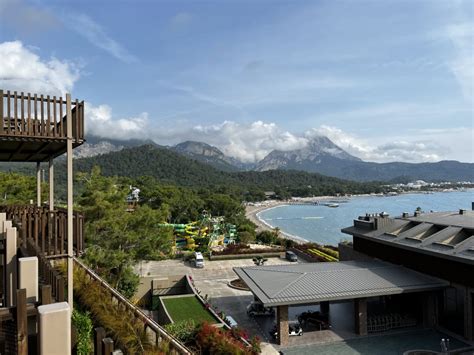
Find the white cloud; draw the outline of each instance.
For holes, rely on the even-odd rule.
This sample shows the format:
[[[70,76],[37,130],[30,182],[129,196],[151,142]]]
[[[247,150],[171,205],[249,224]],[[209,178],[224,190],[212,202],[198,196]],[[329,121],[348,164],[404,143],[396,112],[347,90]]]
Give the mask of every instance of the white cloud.
[[[193,136],[218,147],[226,154],[246,162],[254,162],[262,159],[273,150],[291,150],[303,147],[307,141],[304,137],[299,137],[287,131],[283,130],[273,123],[267,123],[260,121],[246,124],[226,121],[221,124],[209,126],[197,126],[192,129]]]
[[[315,134],[325,135],[347,152],[367,161],[384,162],[398,161],[411,162],[432,162],[442,160],[457,160],[465,162],[474,162],[474,127],[433,128],[419,129],[411,129],[402,136],[397,135],[397,131],[392,133],[386,132],[378,138],[374,137],[367,139],[346,132],[336,127],[323,125],[318,128],[307,132],[305,136],[310,137]]]
[[[22,42],[18,41],[0,43],[0,82],[0,86],[4,89],[15,90],[27,92],[38,92],[43,94],[62,95],[71,91],[75,82],[80,78],[79,70],[75,64],[65,60],[60,60],[53,57],[48,60],[43,60],[29,48],[25,47]]]
[[[146,138],[148,133],[148,113],[142,113],[136,117],[122,118],[114,118],[112,115],[112,110],[110,106],[104,105],[94,106],[86,102],[85,105],[85,124],[86,134],[93,134],[100,137],[118,139],[123,140],[135,138]]]
[[[84,14],[75,14],[74,15],[66,16],[64,23],[65,25],[87,40],[95,46],[105,51],[114,57],[126,63],[132,63],[138,60],[134,55],[130,53],[119,43],[108,35],[102,26],[94,21],[88,16]]]

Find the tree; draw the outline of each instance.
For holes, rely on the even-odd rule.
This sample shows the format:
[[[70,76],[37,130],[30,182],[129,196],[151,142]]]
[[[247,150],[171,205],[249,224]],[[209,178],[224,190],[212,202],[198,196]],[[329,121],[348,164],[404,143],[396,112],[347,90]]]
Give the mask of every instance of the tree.
[[[87,245],[85,259],[88,264],[102,275],[117,289],[129,297],[133,295],[138,285],[138,276],[133,273],[132,267],[137,261],[145,259],[160,259],[170,255],[174,244],[174,238],[171,228],[158,226],[166,216],[167,210],[153,209],[148,206],[139,206],[132,212],[126,212],[126,198],[129,186],[120,184],[119,179],[102,176],[99,168],[94,168],[90,174],[81,174],[78,179],[83,183],[84,191],[78,200],[86,217],[85,229]]]
[[[250,233],[246,231],[242,231],[244,232],[239,232],[239,239],[240,243],[247,244],[254,242],[255,242],[255,236]]]

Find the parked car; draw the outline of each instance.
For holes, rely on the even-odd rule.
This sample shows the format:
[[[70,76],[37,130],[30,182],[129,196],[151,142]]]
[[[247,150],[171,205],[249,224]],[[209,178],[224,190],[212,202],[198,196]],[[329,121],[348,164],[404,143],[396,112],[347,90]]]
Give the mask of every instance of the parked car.
[[[201,252],[195,252],[194,259],[195,267],[198,268],[203,268],[204,266],[204,260],[203,256]]]
[[[297,262],[298,260],[297,256],[294,252],[290,251],[286,251],[285,254],[285,258],[290,261],[293,262]]]
[[[271,307],[264,307],[262,303],[258,302],[251,302],[247,307],[247,314],[250,316],[260,316],[273,315],[275,310]]]
[[[227,315],[224,319],[224,320],[231,328],[235,328],[238,327],[238,323],[236,322],[234,318],[229,315]]]
[[[302,336],[303,334],[303,330],[301,326],[298,322],[294,322],[289,324],[288,333],[289,336]],[[276,339],[278,336],[277,327],[275,324],[274,326],[270,332],[270,334]]]
[[[317,326],[316,327],[320,329],[318,330],[323,330],[330,329],[331,327],[329,320],[328,314],[325,314],[318,311],[313,312],[311,311],[306,311],[308,312],[304,312],[298,316],[298,322],[304,326],[309,325]]]

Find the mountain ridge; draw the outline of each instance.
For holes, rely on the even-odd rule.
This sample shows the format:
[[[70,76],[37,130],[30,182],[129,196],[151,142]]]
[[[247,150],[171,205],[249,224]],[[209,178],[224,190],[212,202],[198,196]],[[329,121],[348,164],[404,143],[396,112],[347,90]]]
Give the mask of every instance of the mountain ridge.
[[[348,153],[334,143],[327,137],[319,136],[312,138],[306,147],[290,151],[273,150],[263,159],[255,164],[244,163],[235,158],[227,156],[218,148],[203,142],[191,141],[186,141],[170,147],[166,146],[161,146],[151,141],[133,140],[126,141],[103,139],[91,136],[85,145],[75,150],[75,156],[81,158],[89,157],[121,150],[146,144],[169,150],[191,159],[211,166],[221,171],[230,172],[244,171],[295,170],[321,174],[334,177],[359,181],[372,181],[377,180],[390,182],[401,178],[415,180],[421,179],[428,181],[474,181],[474,164],[448,160],[436,162],[413,163],[403,162],[378,163],[364,161]]]

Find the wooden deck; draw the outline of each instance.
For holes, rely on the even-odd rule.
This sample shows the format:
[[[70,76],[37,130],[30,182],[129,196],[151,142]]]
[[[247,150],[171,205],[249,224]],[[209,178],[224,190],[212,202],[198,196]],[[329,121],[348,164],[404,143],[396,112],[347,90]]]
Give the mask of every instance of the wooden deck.
[[[72,119],[72,134],[73,148],[81,145],[84,141],[84,101],[72,101],[68,98],[46,96],[21,92],[21,93],[0,90],[0,142],[1,146],[0,155],[0,161],[30,161],[34,162],[45,161],[56,157],[66,152],[67,132],[67,116],[69,109]]]

